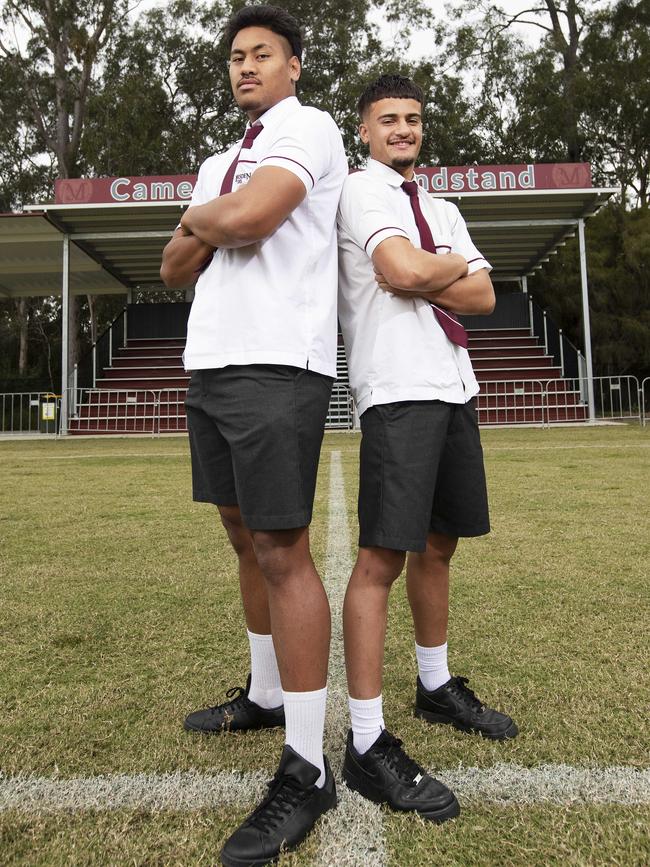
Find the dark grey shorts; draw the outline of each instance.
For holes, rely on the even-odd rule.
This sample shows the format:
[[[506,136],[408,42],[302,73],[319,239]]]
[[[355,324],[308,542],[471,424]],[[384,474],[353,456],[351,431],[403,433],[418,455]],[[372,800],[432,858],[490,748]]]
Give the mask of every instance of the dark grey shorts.
[[[425,550],[427,535],[431,531],[454,537],[483,535],[489,532],[489,516],[483,456],[474,403],[459,405],[433,401],[405,401],[371,407],[361,417],[362,436],[360,466],[359,517],[361,547],[382,547],[397,550],[421,552]]]
[[[257,530],[275,530],[307,526],[311,520],[319,457],[333,379],[307,370],[281,365],[233,365],[218,369],[195,371],[192,375],[186,399],[187,416],[192,462],[193,500],[225,506],[238,505],[246,527]]]

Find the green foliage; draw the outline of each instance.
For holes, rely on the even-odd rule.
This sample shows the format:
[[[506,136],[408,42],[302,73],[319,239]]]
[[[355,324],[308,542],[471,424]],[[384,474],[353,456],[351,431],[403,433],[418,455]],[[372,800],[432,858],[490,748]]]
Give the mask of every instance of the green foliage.
[[[629,213],[614,204],[604,209],[586,225],[586,234],[593,356],[596,374],[603,375],[632,373],[640,377],[650,375],[650,213],[646,207]],[[580,278],[577,241],[573,241],[528,284],[533,293],[577,346],[582,346]]]

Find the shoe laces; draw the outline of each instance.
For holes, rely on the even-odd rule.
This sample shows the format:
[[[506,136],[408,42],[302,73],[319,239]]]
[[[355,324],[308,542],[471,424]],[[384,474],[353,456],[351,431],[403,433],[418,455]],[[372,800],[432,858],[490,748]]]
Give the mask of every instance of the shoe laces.
[[[275,776],[268,784],[269,791],[267,795],[250,817],[249,824],[265,832],[276,828],[309,794],[309,789],[304,787],[293,777],[282,774]]]
[[[226,711],[235,710],[243,706],[247,697],[247,693],[245,689],[239,686],[235,686],[226,691],[226,698],[231,699],[230,701],[223,704],[212,707],[211,710],[215,712],[217,711],[221,712]]]
[[[452,678],[450,686],[452,691],[467,705],[474,711],[481,712],[485,709],[485,705],[479,700],[473,690],[468,687],[468,678],[459,676]]]
[[[403,741],[385,732],[383,742],[377,747],[372,750],[382,756],[390,769],[394,771],[399,778],[408,783],[417,785],[419,781],[418,777],[424,776],[425,772],[419,764],[408,755],[402,748]]]

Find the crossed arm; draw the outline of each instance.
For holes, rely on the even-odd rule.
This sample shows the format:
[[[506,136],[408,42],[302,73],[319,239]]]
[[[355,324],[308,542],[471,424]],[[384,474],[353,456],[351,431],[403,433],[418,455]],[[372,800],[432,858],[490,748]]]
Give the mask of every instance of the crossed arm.
[[[237,248],[249,245],[268,237],[291,213],[306,196],[305,186],[299,178],[288,170],[268,165],[255,171],[246,185],[233,192],[216,198],[204,204],[190,207],[183,215],[180,226],[164,249],[161,268],[161,278],[168,288],[180,288],[193,284],[203,263],[217,247]]]
[[[463,256],[453,253],[439,255],[417,248],[405,237],[393,236],[381,242],[374,251],[372,258],[376,280],[381,289],[402,297],[421,297],[453,312],[463,314],[490,314],[495,307],[495,294],[487,269],[483,268],[468,275],[467,263]]]

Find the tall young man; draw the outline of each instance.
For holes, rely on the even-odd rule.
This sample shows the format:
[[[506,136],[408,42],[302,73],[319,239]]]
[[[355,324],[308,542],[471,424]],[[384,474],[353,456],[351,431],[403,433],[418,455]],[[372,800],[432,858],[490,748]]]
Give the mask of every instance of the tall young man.
[[[384,75],[365,89],[359,101],[360,137],[370,148],[368,169],[346,179],[339,208],[339,315],[347,351],[351,387],[362,421],[359,504],[360,548],[344,602],[344,637],[352,728],[348,738],[344,767],[346,784],[372,800],[440,822],[459,814],[455,796],[408,757],[399,740],[385,730],[382,707],[382,673],[388,594],[407,560],[406,587],[414,621],[417,661],[416,716],[433,723],[446,723],[496,739],[515,737],[518,729],[510,717],[484,706],[467,686],[467,678],[451,677],[447,663],[447,637],[449,564],[460,536],[475,536],[489,532],[485,473],[473,399],[478,389],[466,348],[466,334],[452,313],[489,313],[495,304],[488,263],[474,245],[455,205],[422,193],[413,176],[422,140],[422,90],[406,78]]]
[[[202,164],[191,204],[164,253],[161,275],[168,286],[185,286],[199,275],[189,321],[184,365],[193,372],[186,402],[191,450],[194,500],[215,503],[238,559],[241,590],[251,650],[251,679],[234,700],[189,714],[186,729],[207,732],[286,725],[286,744],[268,796],[227,842],[221,855],[224,865],[262,864],[276,857],[282,846],[298,845],[322,813],[336,804],[335,782],[322,750],[331,611],[310,554],[308,528],[311,518],[320,447],[336,363],[336,209],[347,166],[340,134],[329,114],[301,105],[294,94],[301,70],[301,35],[296,21],[284,10],[270,6],[243,7],[226,25],[225,38],[230,50],[230,79],[235,99],[250,121],[242,141]]]

